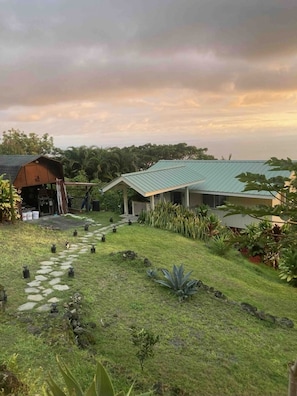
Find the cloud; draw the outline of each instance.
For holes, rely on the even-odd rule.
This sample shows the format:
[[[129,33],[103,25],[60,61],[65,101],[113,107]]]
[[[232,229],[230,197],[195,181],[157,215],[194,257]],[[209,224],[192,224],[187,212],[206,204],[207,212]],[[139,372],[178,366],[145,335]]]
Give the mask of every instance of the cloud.
[[[290,139],[284,139],[284,144],[294,139],[292,132],[296,126],[297,50],[297,4],[295,0],[126,0],[25,0],[0,0],[0,124],[3,131],[14,127],[39,133],[48,133],[56,138],[59,144],[87,143],[102,145],[140,144],[152,141],[165,142],[169,140],[208,141],[238,137],[244,142],[248,136],[262,136],[265,140],[270,130],[274,137],[288,134]]]

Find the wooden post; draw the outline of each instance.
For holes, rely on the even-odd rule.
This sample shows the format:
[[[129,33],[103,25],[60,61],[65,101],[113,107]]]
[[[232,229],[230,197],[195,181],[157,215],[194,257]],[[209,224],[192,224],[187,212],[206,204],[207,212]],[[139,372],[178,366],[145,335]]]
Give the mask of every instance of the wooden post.
[[[297,396],[297,360],[294,362],[292,362],[288,364],[289,370],[289,383],[288,392],[288,396]]]

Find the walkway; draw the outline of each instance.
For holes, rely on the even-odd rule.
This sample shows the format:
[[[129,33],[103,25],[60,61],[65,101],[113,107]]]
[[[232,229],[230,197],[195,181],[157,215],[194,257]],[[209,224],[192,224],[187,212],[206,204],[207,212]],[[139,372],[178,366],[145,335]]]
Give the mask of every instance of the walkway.
[[[33,280],[28,277],[28,282],[26,285],[25,292],[27,295],[27,302],[18,307],[18,311],[23,311],[36,310],[37,312],[50,311],[53,303],[57,303],[61,300],[57,297],[51,297],[54,292],[64,291],[69,289],[69,287],[65,282],[65,274],[67,274],[69,269],[81,255],[90,252],[92,244],[96,245],[99,240],[101,241],[102,236],[112,232],[114,225],[118,226],[122,226],[128,223],[129,219],[133,222],[136,218],[128,217],[124,217],[122,220],[115,224],[95,229],[94,226],[98,226],[98,224],[91,224],[92,231],[84,231],[83,235],[77,237],[78,242],[75,244],[71,244],[70,248],[58,253],[53,253],[53,256],[48,260],[40,262],[40,267],[36,272],[36,274]]]

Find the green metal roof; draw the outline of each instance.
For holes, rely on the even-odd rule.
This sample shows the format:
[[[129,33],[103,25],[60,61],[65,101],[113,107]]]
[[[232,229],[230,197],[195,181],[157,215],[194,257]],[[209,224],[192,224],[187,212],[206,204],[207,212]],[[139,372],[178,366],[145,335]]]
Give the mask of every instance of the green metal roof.
[[[243,196],[265,198],[271,198],[270,193],[263,191],[251,191],[243,192],[245,185],[236,178],[239,174],[248,172],[258,174],[263,174],[268,178],[274,176],[289,176],[289,171],[271,171],[271,167],[263,160],[252,161],[202,160],[161,160],[147,170],[139,172],[124,174],[107,185],[102,189],[103,193],[118,185],[126,184],[145,197],[155,195],[163,192],[176,190],[181,188],[188,187],[190,191],[208,194],[232,196]]]
[[[138,192],[145,197],[146,197],[186,187],[194,184],[196,185],[203,181],[203,177],[194,169],[190,169],[184,164],[176,164],[170,167],[165,167],[165,169],[151,169],[144,171],[130,173],[124,174],[107,185],[102,190],[103,193],[116,186],[124,183]]]
[[[248,172],[252,173],[265,175],[267,178],[278,175],[283,176],[289,176],[289,171],[271,171],[271,167],[264,161],[256,160],[252,161],[204,160],[161,160],[150,168],[152,170],[165,169],[177,165],[185,165],[189,171],[195,171],[202,175],[204,181],[190,187],[190,191],[195,191],[208,194],[246,196],[272,197],[269,193],[264,191],[251,191],[243,192],[245,185],[236,178],[239,174]]]

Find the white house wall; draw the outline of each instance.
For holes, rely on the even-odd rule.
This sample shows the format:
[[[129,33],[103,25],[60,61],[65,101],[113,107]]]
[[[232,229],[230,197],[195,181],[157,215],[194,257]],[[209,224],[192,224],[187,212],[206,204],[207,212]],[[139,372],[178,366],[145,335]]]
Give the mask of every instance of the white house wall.
[[[223,225],[230,227],[239,228],[244,228],[248,225],[252,223],[257,223],[258,221],[250,216],[246,215],[244,216],[239,214],[226,217],[224,217],[227,213],[226,211],[218,210],[220,209],[210,208],[209,211],[215,214],[221,220]],[[227,197],[228,202],[238,205],[247,206],[253,206],[261,204],[272,206],[273,201],[269,199],[260,199],[245,197]],[[190,208],[194,209],[202,204],[203,204],[203,194],[192,193],[190,196]],[[271,218],[272,222],[273,221],[277,220]]]

